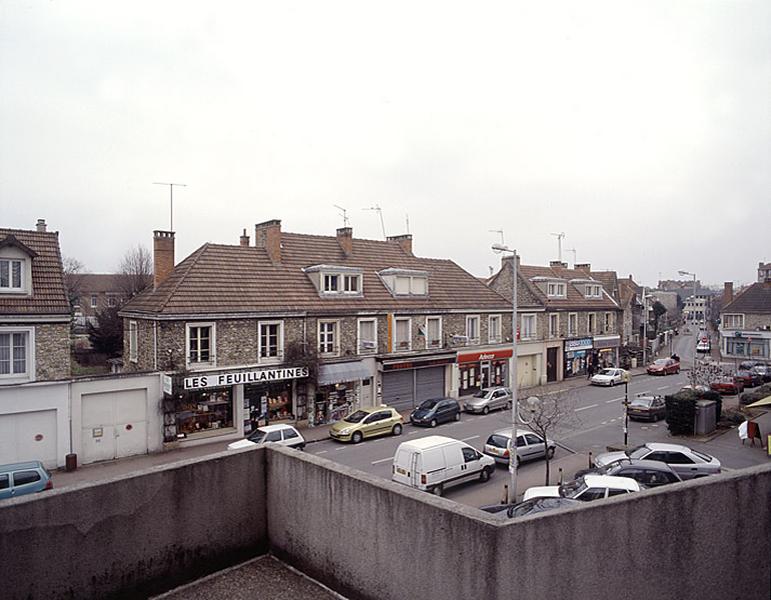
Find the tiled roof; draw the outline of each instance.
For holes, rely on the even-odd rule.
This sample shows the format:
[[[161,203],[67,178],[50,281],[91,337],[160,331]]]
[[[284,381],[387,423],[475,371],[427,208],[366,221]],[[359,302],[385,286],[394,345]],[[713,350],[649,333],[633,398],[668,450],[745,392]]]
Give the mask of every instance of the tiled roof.
[[[599,283],[603,282],[593,277],[594,273],[588,274],[584,271],[554,266],[541,266],[521,265],[518,270],[529,280],[535,277],[545,277],[562,279],[566,281],[566,298],[548,298],[538,288],[538,293],[549,310],[582,310],[605,309],[616,309],[620,307],[609,294],[613,292],[607,289],[601,298],[588,298],[574,285],[569,282],[574,279],[593,279]]]
[[[252,246],[205,244],[176,266],[167,280],[155,290],[149,290],[136,297],[123,307],[122,313],[142,313],[168,316],[179,315],[233,314],[259,312],[330,312],[348,314],[363,310],[419,311],[461,309],[507,310],[507,301],[452,261],[414,257],[405,253],[396,242],[353,239],[353,252],[346,257],[335,237],[281,232],[281,264],[272,264],[265,249]],[[363,297],[320,297],[311,281],[301,269],[320,264],[361,268],[363,272]],[[428,297],[394,297],[385,286],[377,273],[391,267],[428,272]]]
[[[629,279],[618,279],[619,287],[619,292],[621,305],[626,306],[633,302],[635,298],[643,292],[638,285],[633,281]]]
[[[722,313],[737,313],[752,314],[754,313],[767,314],[771,313],[771,283],[767,282],[758,282],[753,284],[737,295],[732,302],[722,308]]]
[[[70,309],[64,285],[62,263],[57,232],[45,232],[0,228],[0,241],[12,236],[37,254],[32,260],[32,296],[20,296],[9,294],[0,294],[0,315],[70,315]]]
[[[119,294],[123,293],[126,288],[127,281],[131,276],[118,273],[96,274],[87,273],[76,275],[79,289],[82,294],[95,293],[112,293]]]

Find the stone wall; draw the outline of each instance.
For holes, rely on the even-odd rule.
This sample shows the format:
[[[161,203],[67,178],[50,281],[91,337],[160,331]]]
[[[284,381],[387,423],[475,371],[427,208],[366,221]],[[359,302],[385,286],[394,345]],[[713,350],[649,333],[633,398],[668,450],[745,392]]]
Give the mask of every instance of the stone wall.
[[[69,378],[71,373],[70,364],[70,323],[56,323],[54,324],[35,324],[35,377],[36,381],[59,380]]]

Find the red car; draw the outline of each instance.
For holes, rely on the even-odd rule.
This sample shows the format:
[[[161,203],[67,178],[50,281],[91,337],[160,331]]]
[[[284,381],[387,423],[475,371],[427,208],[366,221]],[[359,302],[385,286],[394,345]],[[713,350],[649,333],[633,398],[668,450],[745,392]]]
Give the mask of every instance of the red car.
[[[714,391],[724,394],[736,395],[742,392],[744,387],[741,381],[734,377],[728,376],[727,377],[723,377],[711,383],[710,388]]]
[[[647,366],[647,373],[650,375],[661,375],[676,374],[680,372],[680,362],[671,358],[663,358],[655,360],[651,365]]]

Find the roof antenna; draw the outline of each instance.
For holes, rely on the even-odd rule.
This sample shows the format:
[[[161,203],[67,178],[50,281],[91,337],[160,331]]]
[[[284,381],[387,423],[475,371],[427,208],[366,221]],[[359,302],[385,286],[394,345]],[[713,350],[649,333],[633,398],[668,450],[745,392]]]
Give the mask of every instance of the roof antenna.
[[[153,184],[158,185],[168,185],[170,189],[170,231],[173,231],[173,187],[175,186],[182,187],[186,187],[186,184],[178,183],[153,182]]]
[[[576,249],[574,248],[569,248],[571,249],[566,249],[566,252],[571,252],[573,255],[573,267],[575,270],[575,267],[577,259]]]
[[[409,234],[410,232],[409,216],[407,212],[406,214],[406,233]]]
[[[501,245],[505,245],[504,236],[504,231],[501,229],[497,230],[487,230],[490,232],[499,234],[501,238]]]
[[[559,262],[562,262],[562,240],[565,236],[565,232],[561,232],[559,233],[551,233],[550,235],[557,237],[558,241],[558,258]]]
[[[340,215],[343,217],[344,227],[348,227],[349,225],[349,220],[347,216],[347,210],[339,205],[333,204],[333,208],[334,207],[340,210]]]
[[[387,238],[383,220],[382,211],[381,207],[377,204],[376,203],[373,207],[365,208],[362,210],[367,210],[376,211],[378,214],[380,218],[381,226],[384,239],[386,239]]]

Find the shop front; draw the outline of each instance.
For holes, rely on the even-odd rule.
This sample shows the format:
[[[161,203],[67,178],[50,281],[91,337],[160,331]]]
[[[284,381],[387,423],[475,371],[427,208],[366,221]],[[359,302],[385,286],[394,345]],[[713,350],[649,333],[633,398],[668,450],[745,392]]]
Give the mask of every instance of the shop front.
[[[590,337],[565,340],[564,345],[564,378],[586,375],[593,348],[593,339]]]
[[[350,362],[324,364],[319,367],[318,384],[314,397],[313,410],[308,414],[309,427],[333,423],[342,419],[362,406],[369,406],[371,402],[372,374],[363,361],[348,361]]]
[[[164,402],[164,441],[194,439],[227,434],[247,434],[259,425],[278,420],[297,420],[305,411],[304,392],[308,375],[308,367],[286,367],[282,368],[242,371],[202,373],[178,379],[172,389],[172,393]]]
[[[733,330],[729,331],[721,330],[720,334],[723,341],[723,348],[721,349],[724,356],[741,360],[744,359],[767,360],[771,355],[771,332],[765,331],[751,331]]]
[[[612,335],[608,336],[595,336],[593,339],[593,363],[597,369],[616,366],[620,364],[619,363],[620,335]]]
[[[457,359],[458,363],[459,383],[458,390],[459,396],[470,395],[481,389],[496,386],[509,386],[509,364],[512,353],[511,347],[504,349],[491,350],[481,352],[459,353]]]
[[[408,357],[398,360],[383,361],[378,394],[382,404],[386,404],[401,412],[411,410],[426,399],[444,397],[447,393],[446,384],[450,379],[448,365],[453,365],[456,361],[455,353],[441,356],[422,356]]]

